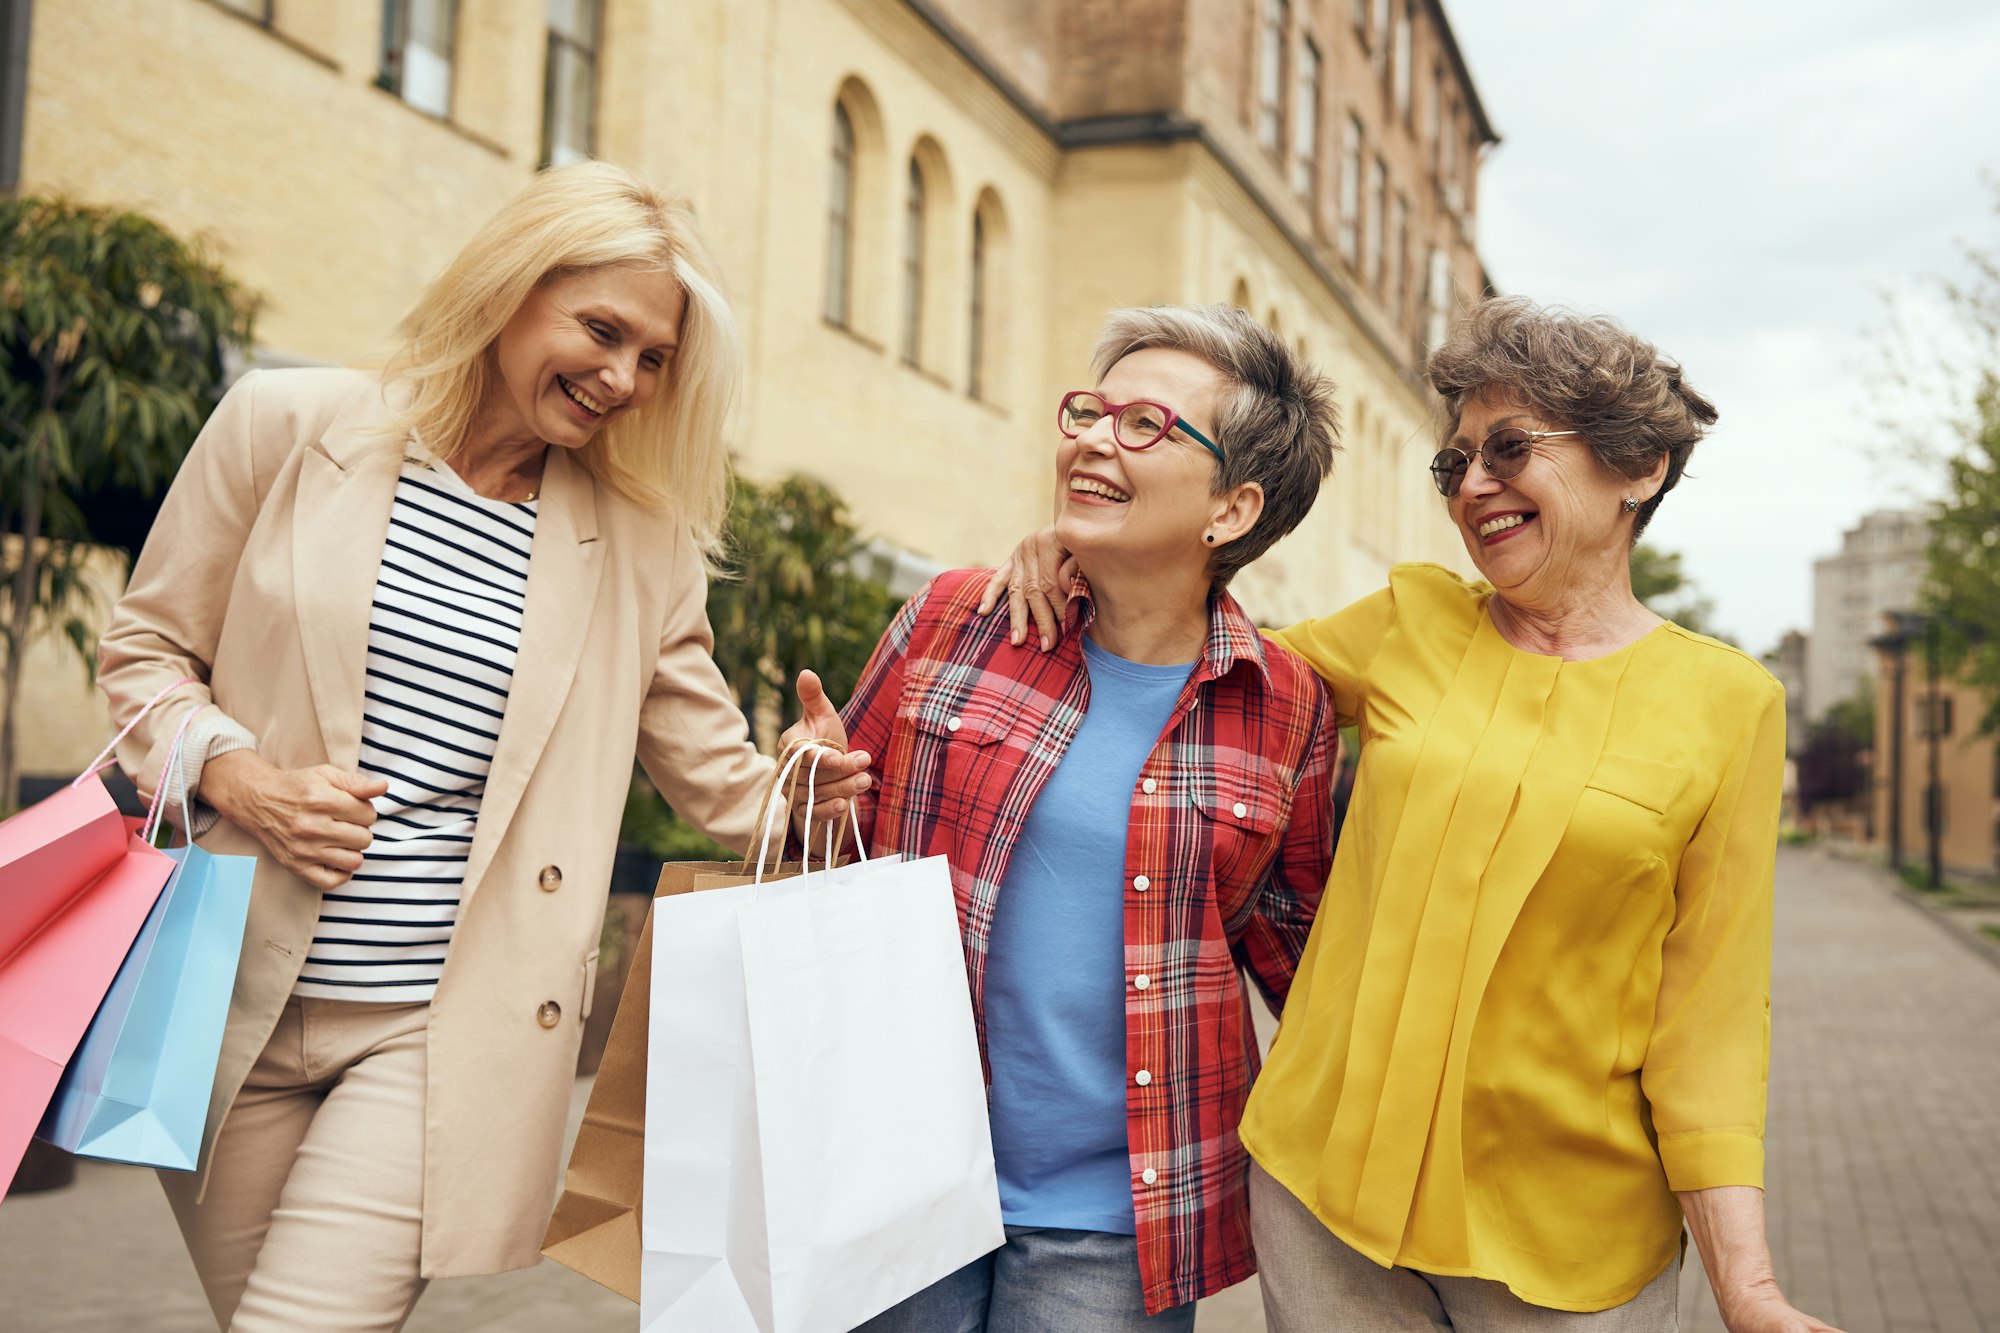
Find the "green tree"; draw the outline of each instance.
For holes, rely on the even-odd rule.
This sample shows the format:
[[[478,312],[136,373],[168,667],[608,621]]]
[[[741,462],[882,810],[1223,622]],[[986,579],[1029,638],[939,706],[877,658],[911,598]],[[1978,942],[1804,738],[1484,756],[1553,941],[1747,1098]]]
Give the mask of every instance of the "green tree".
[[[1941,500],[1933,507],[1921,607],[1939,626],[1940,667],[1979,690],[1986,703],[1979,730],[2000,733],[2000,238],[1964,246],[1965,273],[1959,279],[1936,282],[1950,319],[1943,326],[1907,319],[1892,301],[1874,388],[1879,402],[1879,435],[1896,461],[1913,460],[1943,483]],[[1993,182],[1993,218],[2000,223],[2000,179]]]
[[[750,717],[760,745],[769,749],[798,713],[792,683],[800,669],[817,670],[833,701],[845,703],[895,608],[887,587],[859,570],[864,547],[836,492],[819,481],[794,475],[766,487],[738,477],[728,529],[730,576],[713,584],[707,605],[717,641],[716,660]]]
[[[2000,365],[1981,368],[1971,412],[1960,424],[1961,448],[1945,460],[1946,494],[1933,516],[1927,553],[1925,609],[1939,618],[1941,661],[1980,692],[1987,704],[1979,729],[1986,734],[2000,731]],[[2000,310],[2000,290],[1995,291],[1996,310]]]
[[[1682,569],[1681,553],[1663,551],[1642,541],[1634,545],[1629,559],[1634,595],[1652,611],[1696,633],[1720,637],[1712,626],[1713,601],[1701,594]]]
[[[83,571],[92,535],[84,516],[83,500],[95,491],[117,489],[151,495],[171,478],[221,391],[226,353],[250,345],[254,304],[206,255],[141,214],[34,196],[0,196],[0,651],[0,808],[11,807],[18,796],[17,715],[22,661],[32,634],[56,633],[67,639],[89,670],[93,652]]]
[[[715,660],[742,705],[761,748],[773,749],[779,732],[798,716],[792,683],[801,669],[815,669],[836,705],[847,701],[896,606],[887,586],[862,572],[863,545],[837,494],[819,481],[794,475],[767,487],[738,477],[727,531],[730,573],[711,584],[707,608],[716,639]],[[620,837],[660,860],[724,859],[727,854],[674,815],[642,775],[634,774]]]

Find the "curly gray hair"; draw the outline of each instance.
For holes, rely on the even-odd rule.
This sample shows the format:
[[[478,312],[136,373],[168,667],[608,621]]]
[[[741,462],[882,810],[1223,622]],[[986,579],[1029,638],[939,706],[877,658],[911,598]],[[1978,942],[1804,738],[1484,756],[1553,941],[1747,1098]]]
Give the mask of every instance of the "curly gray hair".
[[[1695,445],[1718,418],[1717,408],[1685,382],[1680,365],[1609,317],[1587,317],[1559,308],[1544,308],[1521,296],[1481,300],[1456,323],[1448,340],[1429,360],[1426,374],[1443,403],[1442,435],[1447,439],[1456,429],[1467,400],[1486,389],[1530,407],[1553,424],[1577,431],[1604,467],[1630,479],[1648,474],[1664,454],[1668,468],[1661,489],[1639,508],[1632,531],[1635,542],[1668,492],[1679,483]]]

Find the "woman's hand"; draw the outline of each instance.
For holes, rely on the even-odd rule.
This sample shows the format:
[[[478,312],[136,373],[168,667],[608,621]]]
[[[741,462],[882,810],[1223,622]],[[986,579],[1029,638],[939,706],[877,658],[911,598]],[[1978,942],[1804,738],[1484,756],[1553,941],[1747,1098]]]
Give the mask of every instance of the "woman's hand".
[[[238,750],[208,760],[201,772],[199,796],[229,821],[251,833],[288,870],[325,892],[345,883],[362,864],[362,853],[371,844],[376,812],[370,802],[388,791],[387,780],[327,765],[291,770],[277,768],[251,750]]]
[[[821,754],[812,782],[814,803],[809,817],[813,824],[841,820],[846,814],[847,802],[868,789],[871,781],[867,771],[872,758],[865,752]],[[781,735],[779,748],[781,755],[799,740],[821,740],[844,750],[847,742],[845,727],[815,672],[807,670],[800,673],[795,685],[802,712],[801,719]],[[800,762],[799,779],[792,788],[794,825],[802,829],[806,793],[805,770],[815,762],[810,755]]]
[[[1056,540],[1054,527],[1047,527],[1024,538],[988,582],[978,609],[980,615],[988,614],[997,604],[1000,593],[1005,590],[1009,607],[1012,645],[1022,644],[1031,616],[1045,652],[1054,646],[1068,595],[1077,573],[1077,561]]]

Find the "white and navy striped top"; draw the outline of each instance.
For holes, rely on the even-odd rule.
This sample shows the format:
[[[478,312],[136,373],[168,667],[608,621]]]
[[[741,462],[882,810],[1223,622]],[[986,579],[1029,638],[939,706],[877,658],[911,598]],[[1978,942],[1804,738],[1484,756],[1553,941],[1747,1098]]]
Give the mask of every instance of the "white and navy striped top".
[[[374,801],[378,816],[363,864],[347,883],[323,895],[318,923],[295,994],[309,997],[388,1002],[426,1001],[432,997],[457,920],[465,869],[513,675],[523,616],[536,507],[481,498],[445,464],[406,460],[397,489],[372,606],[366,665],[360,770],[389,780],[388,792]]]

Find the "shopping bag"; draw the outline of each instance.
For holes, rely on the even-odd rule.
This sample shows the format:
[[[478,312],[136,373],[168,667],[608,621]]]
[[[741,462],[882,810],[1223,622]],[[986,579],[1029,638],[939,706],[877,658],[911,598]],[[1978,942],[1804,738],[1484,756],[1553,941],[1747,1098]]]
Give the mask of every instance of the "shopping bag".
[[[176,866],[64,1073],[38,1130],[38,1137],[79,1156],[174,1170],[195,1169],[238,963],[256,863],[253,857],[216,855],[192,845],[166,851]],[[179,787],[184,828],[188,827],[185,788]],[[178,747],[166,770],[179,778]],[[157,808],[150,828],[160,825]]]
[[[124,855],[131,830],[101,781],[92,777],[78,785],[67,786],[0,824],[0,966]]]
[[[109,748],[75,783],[0,825],[0,1182],[10,1182],[62,1073],[168,880],[175,862],[146,843],[132,823],[119,815],[98,774]],[[121,740],[153,706],[185,680],[156,695],[119,735]]]
[[[649,1333],[842,1333],[1004,1243],[984,1092],[952,886],[943,857],[916,861],[865,861],[788,880],[721,887],[655,901],[645,1132],[641,1328]]]
[[[640,1298],[641,1190],[654,909],[650,906],[632,955],[620,999],[569,1160],[564,1185],[544,1237],[543,1254],[637,1303]],[[747,857],[743,862],[685,862],[664,864],[656,887],[655,901],[706,887],[751,882],[755,877]],[[792,878],[801,871],[798,863],[782,863],[763,873],[766,883]],[[780,799],[780,784],[775,780],[754,827],[760,827],[774,802]]]

